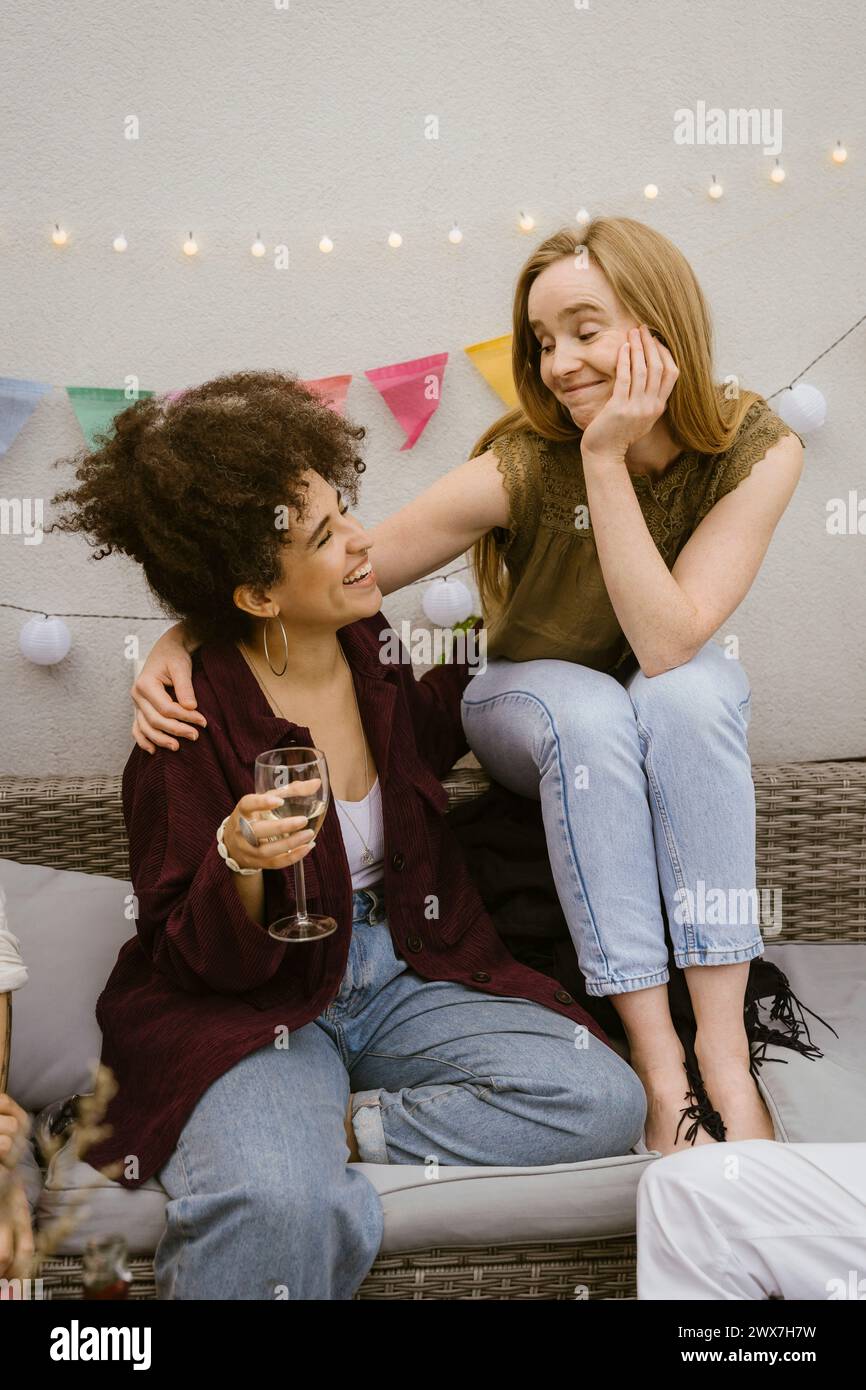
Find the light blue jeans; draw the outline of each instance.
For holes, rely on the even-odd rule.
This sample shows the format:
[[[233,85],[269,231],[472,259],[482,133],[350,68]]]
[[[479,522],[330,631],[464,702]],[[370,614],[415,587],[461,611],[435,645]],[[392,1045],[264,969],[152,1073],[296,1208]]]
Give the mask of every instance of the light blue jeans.
[[[742,664],[709,640],[689,662],[648,679],[639,669],[622,681],[580,664],[554,659],[515,662],[496,658],[467,684],[461,706],[463,728],[473,753],[494,779],[512,792],[540,801],[552,874],[589,995],[620,994],[668,982],[669,972],[659,888],[663,897],[677,967],[744,962],[763,954],[755,858],[755,798],[748,747],[751,690]]]
[[[340,994],[318,1018],[288,1035],[287,1047],[269,1044],[249,1054],[209,1087],[190,1114],[172,1156],[156,1175],[167,1192],[166,1226],[153,1260],[158,1298],[350,1300],[376,1259],[383,1232],[383,1211],[378,1192],[356,1163],[348,1164],[344,1120],[351,1090],[353,1129],[363,1163],[426,1164],[435,1181],[436,1165],[542,1166],[626,1154],[639,1140],[646,1116],[646,1096],[637,1074],[617,1053],[565,1016],[526,999],[490,995],[459,983],[424,980],[394,953],[381,885],[353,893],[353,935]]]

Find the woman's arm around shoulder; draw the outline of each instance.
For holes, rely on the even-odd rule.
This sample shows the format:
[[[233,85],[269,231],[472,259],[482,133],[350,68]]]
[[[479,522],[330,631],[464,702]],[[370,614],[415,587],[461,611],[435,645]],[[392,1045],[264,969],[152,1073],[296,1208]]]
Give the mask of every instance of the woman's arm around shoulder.
[[[483,535],[493,528],[507,526],[509,516],[508,497],[498,459],[492,448],[451,470],[405,506],[370,531],[373,542],[371,554],[380,590],[385,596],[434,571],[462,555]]]
[[[182,622],[166,630],[154,645],[132,687],[130,693],[135,706],[132,733],[137,745],[149,754],[153,754],[158,746],[177,751],[177,738],[197,739],[196,727],[206,727],[206,718],[196,709],[197,701],[193,687],[191,654],[199,644],[191,636]],[[178,700],[173,700],[167,692],[173,686]]]

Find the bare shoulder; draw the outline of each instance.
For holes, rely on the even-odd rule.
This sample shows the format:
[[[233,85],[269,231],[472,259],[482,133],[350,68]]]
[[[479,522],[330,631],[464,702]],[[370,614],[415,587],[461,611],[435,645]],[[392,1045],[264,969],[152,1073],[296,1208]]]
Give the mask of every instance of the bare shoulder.
[[[795,433],[791,432],[783,435],[768,447],[765,453],[753,463],[751,470],[751,479],[756,487],[774,492],[792,492],[801,477],[804,465],[805,451],[802,443]]]

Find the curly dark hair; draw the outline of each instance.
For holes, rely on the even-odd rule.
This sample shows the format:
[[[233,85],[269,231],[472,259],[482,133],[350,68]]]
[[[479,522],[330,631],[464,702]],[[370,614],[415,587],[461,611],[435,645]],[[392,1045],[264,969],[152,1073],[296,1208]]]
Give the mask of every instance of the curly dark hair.
[[[249,639],[255,621],[232,601],[238,584],[264,590],[279,581],[287,532],[276,525],[278,506],[306,515],[308,483],[299,476],[309,468],[357,503],[358,476],[367,467],[355,451],[367,430],[342,418],[293,374],[262,370],[228,374],[191,388],[172,401],[160,396],[138,400],[115,417],[112,429],[96,437],[96,447],[56,461],[55,466],[73,464],[80,486],[57,493],[51,503],[69,507],[47,530],[82,532],[98,550],[92,558],[100,559],[118,550],[141,563],[150,590],[168,614],[184,621],[199,643]]]

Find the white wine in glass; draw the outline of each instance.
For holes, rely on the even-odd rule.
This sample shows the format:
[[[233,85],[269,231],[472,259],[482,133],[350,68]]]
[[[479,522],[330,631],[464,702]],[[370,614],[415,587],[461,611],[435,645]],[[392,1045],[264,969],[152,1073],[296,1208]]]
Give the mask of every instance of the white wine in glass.
[[[308,828],[317,833],[326,814],[330,793],[329,773],[325,753],[315,748],[293,746],[264,751],[255,760],[255,791],[260,794],[276,791],[283,795],[283,805],[268,812],[274,819],[306,816]],[[268,928],[269,937],[286,942],[298,942],[320,939],[336,931],[337,923],[332,917],[309,915],[307,911],[303,858],[294,862],[296,911],[293,915],[276,920]]]

